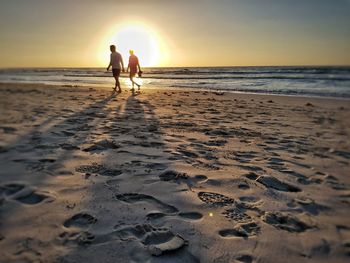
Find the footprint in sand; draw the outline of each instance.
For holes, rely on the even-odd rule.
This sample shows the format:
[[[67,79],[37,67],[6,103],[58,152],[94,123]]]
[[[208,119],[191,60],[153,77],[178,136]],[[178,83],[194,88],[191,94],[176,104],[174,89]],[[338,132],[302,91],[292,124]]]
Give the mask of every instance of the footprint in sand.
[[[306,176],[302,174],[292,170],[288,169],[279,169],[278,171],[285,174],[289,176],[293,176],[293,177],[297,178],[297,182],[301,184],[307,185],[311,183],[319,183],[322,181],[316,180],[311,180]]]
[[[120,148],[120,145],[116,143],[116,142],[112,140],[104,139],[105,140],[98,141],[94,143],[86,148],[83,149],[83,151],[90,152],[95,152],[102,151],[110,149],[115,149]]]
[[[214,170],[216,171],[221,169],[221,165],[219,163],[219,166],[216,162],[212,163],[203,162],[199,160],[191,160],[186,163],[188,163],[192,165],[197,168],[208,170]]]
[[[65,150],[77,150],[81,149],[79,147],[72,144],[67,143],[63,143],[58,145],[60,146],[60,147]]]
[[[235,238],[240,237],[247,238],[249,237],[258,235],[260,232],[260,226],[254,222],[251,222],[247,223],[240,223],[231,229],[224,229],[219,231],[219,235],[222,237],[227,238]]]
[[[52,202],[54,199],[53,197],[43,192],[39,192],[32,188],[24,184],[18,183],[7,183],[9,184],[0,185],[0,195],[6,196],[23,204],[29,205],[33,205],[38,204],[44,201],[48,202]]]
[[[72,216],[72,217],[66,220],[63,224],[66,228],[74,227],[83,228],[87,228],[91,225],[96,223],[97,221],[97,219],[93,216],[87,213],[79,213]]]
[[[290,192],[299,192],[302,190],[301,189],[297,187],[287,183],[281,181],[274,177],[270,176],[259,176],[256,174],[252,172],[249,173],[245,175],[245,177],[251,180],[254,180],[262,184],[268,188],[271,188],[279,191]]]
[[[342,243],[342,248],[344,252],[345,255],[350,256],[350,227],[343,225],[337,225],[336,227],[337,231]]]
[[[0,130],[1,128],[5,134],[12,134],[16,132],[17,130],[16,128],[8,126],[0,126]]]
[[[50,158],[44,158],[37,160],[42,163],[53,163],[57,160],[56,159]]]
[[[182,157],[193,158],[197,158],[199,157],[198,154],[193,151],[191,151],[183,149],[177,149],[178,152],[184,156]]]
[[[64,232],[59,235],[58,240],[64,245],[77,245],[84,246],[92,244],[95,239],[95,236],[89,232],[85,231],[75,231],[71,232]]]
[[[154,256],[160,256],[164,254],[173,253],[188,244],[188,243],[184,238],[177,234],[175,234],[166,228],[155,228],[148,224],[142,225],[121,226],[116,226],[116,230],[111,235],[118,237],[124,241],[137,240],[143,244],[146,248],[149,253]]]
[[[238,167],[245,170],[253,172],[260,171],[258,172],[263,172],[264,170],[263,168],[256,166],[240,165],[235,165]]]
[[[250,189],[250,187],[249,183],[245,180],[240,180],[238,183],[238,188],[242,190],[246,190]]]
[[[105,187],[113,191],[116,191],[116,193],[119,189],[121,181],[120,179],[110,179],[112,180],[108,180],[104,183]]]
[[[268,168],[273,169],[279,171],[283,170],[284,168],[285,170],[286,165],[284,160],[276,157],[272,157],[267,159],[268,160],[267,165]]]
[[[243,223],[252,221],[254,220],[241,209],[236,207],[225,210],[222,214],[230,220],[232,220],[239,223]]]
[[[231,221],[234,221],[240,223],[245,223],[254,221],[252,217],[247,214],[246,213],[247,210],[255,211],[259,215],[263,213],[260,209],[259,207],[262,202],[259,197],[251,196],[243,196],[239,198],[239,200],[235,202],[235,207],[230,208],[225,210],[222,214],[228,219]]]
[[[243,196],[239,197],[239,199],[241,202],[256,203],[260,202],[261,199],[258,197],[254,196],[250,195],[252,196]]]
[[[343,183],[339,182],[338,178],[332,175],[326,175],[325,179],[325,183],[331,187],[332,189],[337,190],[348,190],[348,187]]]
[[[277,179],[277,178],[269,176],[260,176],[255,180],[258,182],[266,186],[266,187],[274,189],[279,191],[292,192],[300,192],[301,190],[301,189],[297,187],[290,184],[288,184]]]
[[[24,184],[16,183],[10,183],[6,184],[0,185],[0,195],[3,195],[8,196],[14,194],[19,191],[26,187]]]
[[[149,169],[156,170],[165,170],[168,166],[166,164],[162,163],[149,163],[145,166]]]
[[[203,216],[201,213],[195,212],[180,212],[174,215],[170,215],[162,213],[151,213],[146,216],[146,219],[149,221],[154,225],[163,225],[164,223],[167,219],[176,219],[188,221],[195,221],[199,220],[203,218]]]
[[[64,130],[59,133],[53,132],[51,133],[56,133],[58,135],[65,137],[71,137],[75,135],[76,133]]]
[[[237,257],[236,257],[235,261],[238,263],[252,263],[253,261],[253,257],[249,255],[241,255]]]
[[[275,157],[270,157],[272,158],[268,158],[268,164],[272,166],[284,166],[285,164],[283,159]]]
[[[218,140],[210,140],[206,142],[202,142],[206,145],[209,146],[223,146],[227,144],[229,142],[226,140],[220,140],[216,139]]]
[[[137,144],[140,146],[150,148],[156,148],[163,147],[164,145],[164,143],[155,141],[142,141]]]
[[[24,204],[31,205],[37,204],[43,202],[44,200],[49,201],[53,201],[53,198],[47,195],[41,193],[31,192],[33,193],[25,194],[21,195],[15,198],[18,201]]]
[[[319,243],[315,245],[310,249],[310,253],[307,255],[309,258],[324,257],[328,257],[331,251],[331,244],[326,240],[322,238],[322,239]]]
[[[80,166],[75,169],[76,171],[81,173],[96,174],[104,176],[108,176],[110,177],[117,176],[123,173],[121,170],[115,169],[109,169],[105,166],[101,164],[93,163],[90,165],[84,165]]]
[[[188,188],[192,191],[192,187],[196,186],[198,183],[209,182],[207,176],[203,175],[196,175],[192,177],[191,177],[185,173],[183,173],[173,170],[167,170],[165,171],[159,175],[160,180],[162,181],[178,183],[183,183],[187,184]]]
[[[224,158],[228,159],[235,160],[241,163],[248,163],[252,161],[252,159],[256,158],[258,153],[254,151],[228,151],[224,156]]]
[[[199,199],[209,205],[216,206],[220,207],[227,206],[234,204],[235,200],[231,198],[221,194],[210,192],[199,192],[198,195]]]
[[[258,179],[259,175],[255,174],[257,173],[250,172],[250,173],[244,175],[244,177],[248,178],[249,180],[253,180],[253,181],[257,179]]]
[[[299,211],[304,212],[304,211],[312,215],[317,215],[321,212],[325,211],[330,210],[330,207],[325,206],[317,203],[313,200],[309,198],[294,198],[293,201],[287,204],[290,207],[294,209],[298,209]]]
[[[305,232],[306,230],[314,228],[314,226],[312,226],[304,222],[297,217],[291,214],[283,212],[266,212],[262,217],[263,221],[264,221],[268,224],[273,226],[279,229],[288,231],[289,232],[297,232],[295,233]]]
[[[168,204],[165,203],[157,199],[152,196],[143,194],[133,193],[127,193],[123,194],[118,194],[114,197],[118,200],[128,203],[141,203],[141,202],[150,204],[152,206],[157,208],[161,212],[167,213],[171,214],[179,212],[177,208]]]
[[[89,228],[89,227],[97,222],[97,219],[93,216],[87,213],[78,213],[66,220],[63,224],[64,228],[65,227],[69,229],[59,235],[58,240],[64,245],[78,245],[83,246],[92,244],[95,240],[95,236],[89,232],[84,230]]]
[[[48,144],[42,143],[44,144],[40,144],[34,145],[35,150],[36,149],[45,150],[54,150],[60,147],[54,144]]]
[[[167,170],[159,175],[160,180],[165,181],[179,181],[188,179],[189,177],[186,173],[182,173],[172,170]]]
[[[150,253],[155,256],[159,256],[163,254],[164,253],[174,251],[179,249],[185,245],[186,243],[184,239],[180,236],[178,235],[174,235],[171,231],[167,230],[166,232],[152,232],[146,236],[143,243],[147,246]]]
[[[195,180],[199,182],[203,182],[207,181],[208,177],[204,175],[196,175],[194,176],[194,180]]]
[[[237,208],[238,208],[242,211],[251,210],[257,212],[258,214],[262,214],[263,213],[260,207],[263,202],[260,198],[253,196],[243,196],[239,198],[239,199],[236,203]]]

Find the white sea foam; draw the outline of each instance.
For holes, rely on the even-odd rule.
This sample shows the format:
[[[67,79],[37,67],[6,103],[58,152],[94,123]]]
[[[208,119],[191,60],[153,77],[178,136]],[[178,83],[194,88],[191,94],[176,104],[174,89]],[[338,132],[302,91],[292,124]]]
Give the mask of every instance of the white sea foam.
[[[350,98],[350,67],[210,67],[206,68],[144,68],[143,83],[144,87],[170,88],[186,88],[224,90],[242,92],[273,94],[308,96],[317,96]],[[101,68],[77,68],[57,69],[43,68],[41,69],[4,69],[0,70],[0,82],[17,82],[88,86],[106,87],[113,86],[113,79],[110,73]],[[122,81],[124,85],[128,85],[128,79],[127,74],[122,74]]]

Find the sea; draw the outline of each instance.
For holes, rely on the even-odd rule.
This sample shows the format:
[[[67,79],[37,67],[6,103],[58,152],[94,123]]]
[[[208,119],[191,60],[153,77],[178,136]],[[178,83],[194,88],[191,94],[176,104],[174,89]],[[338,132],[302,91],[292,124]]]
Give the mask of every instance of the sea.
[[[301,96],[324,97],[343,98],[350,99],[350,67],[313,67],[309,66],[307,67],[183,67],[143,68],[142,78],[138,78],[137,81],[141,82],[144,89],[152,88],[171,89],[194,89],[246,93],[271,94]],[[110,71],[108,72],[103,68],[28,68],[16,69],[13,68],[9,69],[0,69],[0,82],[31,83],[38,83],[67,86],[72,87],[84,86],[103,87],[114,87],[114,80]],[[122,73],[121,78],[121,84],[126,87],[130,87],[131,84],[126,73]]]

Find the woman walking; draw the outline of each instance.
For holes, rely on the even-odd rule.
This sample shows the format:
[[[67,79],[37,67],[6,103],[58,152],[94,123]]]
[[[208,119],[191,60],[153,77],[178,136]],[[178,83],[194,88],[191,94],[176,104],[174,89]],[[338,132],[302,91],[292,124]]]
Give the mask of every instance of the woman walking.
[[[134,91],[134,85],[137,85],[139,91],[141,85],[135,82],[133,79],[137,73],[138,73],[140,77],[142,73],[139,62],[138,57],[135,55],[133,50],[129,50],[130,55],[129,59],[129,63],[127,68],[127,72],[130,70],[129,76],[130,80],[132,83],[132,91]]]

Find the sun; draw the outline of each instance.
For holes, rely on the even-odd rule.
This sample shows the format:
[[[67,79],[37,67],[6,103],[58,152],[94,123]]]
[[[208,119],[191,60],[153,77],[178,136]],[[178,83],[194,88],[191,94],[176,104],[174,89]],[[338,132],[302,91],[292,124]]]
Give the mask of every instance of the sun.
[[[128,57],[129,50],[134,50],[135,54],[139,57],[140,62],[145,66],[155,66],[159,61],[159,47],[155,37],[152,32],[141,26],[134,25],[132,26],[127,26],[121,29],[116,35],[113,42],[116,44],[117,48],[124,57]]]
[[[99,60],[105,64],[109,62],[105,60],[109,57],[109,45],[116,45],[118,53],[120,52],[124,60],[125,67],[127,67],[129,54],[129,50],[134,50],[135,55],[138,56],[141,66],[151,67],[152,66],[158,66],[161,62],[161,49],[160,40],[156,33],[150,28],[143,24],[137,23],[132,24],[128,23],[130,24],[120,25],[115,27],[109,30],[104,38],[100,43],[100,47]]]

